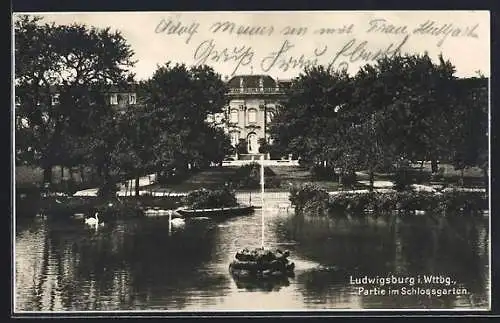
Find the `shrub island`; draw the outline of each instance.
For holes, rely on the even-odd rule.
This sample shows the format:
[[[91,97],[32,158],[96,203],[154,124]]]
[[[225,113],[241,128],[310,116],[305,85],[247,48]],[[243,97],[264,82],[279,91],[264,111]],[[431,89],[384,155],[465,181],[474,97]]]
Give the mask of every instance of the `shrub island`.
[[[368,213],[379,214],[384,214],[396,212],[407,213],[429,213],[449,215],[460,214],[481,214],[484,210],[488,210],[488,194],[480,191],[468,191],[452,190],[440,192],[416,191],[407,190],[403,191],[375,192],[338,192],[332,196],[326,191],[312,184],[306,184],[299,187],[292,187],[290,191],[290,200],[297,214],[320,215],[346,214],[355,215],[360,215]]]
[[[222,217],[247,214],[252,212],[254,208],[252,206],[244,205],[240,205],[237,201],[235,192],[225,187],[226,188],[215,190],[201,189],[192,191],[183,199],[183,203],[185,206],[177,209],[178,213],[184,216],[213,216]]]
[[[234,207],[239,206],[236,199],[235,192],[226,188],[215,190],[211,190],[203,188],[201,189],[195,190],[188,193],[183,200],[183,204],[190,209],[210,209],[217,208]]]
[[[236,253],[235,258],[229,266],[230,273],[234,278],[241,279],[276,279],[292,277],[294,273],[294,263],[288,260],[289,251],[281,251],[279,248],[274,251],[263,248],[250,249],[244,248]]]

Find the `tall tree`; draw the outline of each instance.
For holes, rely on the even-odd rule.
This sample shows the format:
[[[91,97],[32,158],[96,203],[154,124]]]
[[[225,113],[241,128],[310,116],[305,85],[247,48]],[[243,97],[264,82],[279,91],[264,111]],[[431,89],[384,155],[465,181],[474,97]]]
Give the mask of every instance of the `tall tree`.
[[[374,172],[378,167],[396,163],[401,159],[427,159],[436,160],[443,157],[449,137],[450,124],[442,116],[450,116],[453,107],[451,90],[454,79],[454,67],[440,56],[439,64],[434,64],[428,54],[387,57],[378,60],[376,64],[363,66],[354,79],[355,90],[347,108],[352,122],[357,125],[354,138],[367,138],[364,143],[354,140],[352,146],[346,145],[344,155],[356,155],[361,151],[364,161],[358,160],[359,166],[367,167],[370,177],[370,188],[373,189]],[[349,122],[344,122],[345,126],[349,127]],[[359,137],[360,131],[365,134]]]
[[[16,137],[20,138],[16,142],[17,161],[41,166],[44,171],[44,181],[51,181],[51,170],[57,158],[57,152],[61,150],[57,145],[61,139],[62,123],[63,115],[53,107],[51,95],[51,88],[53,84],[50,79],[51,72],[57,69],[57,54],[53,49],[52,39],[54,28],[48,25],[40,25],[40,17],[21,16],[19,20],[15,21],[15,77],[16,99]]]
[[[352,79],[343,72],[333,72],[320,66],[308,69],[293,82],[286,108],[280,111],[271,126],[272,135],[275,143],[288,151],[297,153],[304,159],[316,162],[323,162],[350,172],[363,169],[368,170],[370,181],[370,189],[373,189],[374,171],[395,164],[402,159],[439,160],[449,155],[450,130],[453,126],[452,117],[455,106],[453,102],[454,94],[453,90],[455,67],[440,55],[438,64],[433,63],[428,54],[386,57],[379,59],[376,63],[363,66]]]
[[[279,110],[270,125],[270,134],[274,147],[287,153],[294,153],[304,160],[317,163],[322,162],[332,163],[337,159],[338,149],[343,139],[338,134],[339,125],[338,120],[339,110],[349,100],[351,91],[351,80],[344,70],[340,72],[320,66],[316,66],[308,69],[293,81],[291,88],[287,91],[288,99],[284,104],[284,108]]]
[[[488,79],[482,76],[457,81],[455,89],[456,98],[453,113],[450,119],[451,129],[450,133],[449,150],[451,160],[456,169],[463,170],[470,167],[479,167],[483,170],[485,186],[488,186],[488,158],[489,154],[488,147]]]
[[[157,140],[154,149],[158,152],[155,163],[159,168],[173,163],[178,170],[185,170],[188,164],[194,166],[202,161],[211,162],[219,162],[228,149],[226,136],[217,130],[213,129],[213,125],[207,123],[207,116],[216,113],[221,113],[226,101],[225,95],[226,91],[225,85],[220,76],[214,72],[212,68],[205,66],[197,66],[189,68],[182,64],[171,65],[167,62],[164,66],[159,66],[152,78],[143,84],[143,92],[146,96],[145,103],[148,107],[151,116],[154,120],[153,125],[158,131],[156,135]]]
[[[89,137],[100,117],[99,112],[106,109],[102,96],[105,89],[109,84],[123,82],[127,77],[128,69],[135,63],[131,60],[133,53],[120,32],[111,32],[109,28],[99,29],[78,24],[68,25],[58,25],[41,22],[41,18],[22,15],[15,23],[15,66],[16,96],[20,102],[16,108],[16,116],[24,126],[17,129],[17,135],[24,138],[16,142],[18,152],[32,152],[20,155],[26,162],[41,166],[44,170],[44,181],[50,181],[52,166],[80,160],[71,154],[76,151],[81,156],[84,144],[75,144],[83,137]]]

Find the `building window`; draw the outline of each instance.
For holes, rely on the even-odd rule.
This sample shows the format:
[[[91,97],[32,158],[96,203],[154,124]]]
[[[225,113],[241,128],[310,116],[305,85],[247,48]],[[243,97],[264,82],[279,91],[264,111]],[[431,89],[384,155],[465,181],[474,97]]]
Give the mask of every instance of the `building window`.
[[[254,133],[250,133],[247,138],[248,152],[252,154],[254,153],[258,153],[258,148],[259,148],[257,135]]]
[[[129,97],[129,104],[136,104],[136,94],[130,94]]]
[[[251,123],[256,123],[257,121],[257,111],[254,109],[250,109],[248,112],[248,122]]]
[[[237,132],[231,132],[230,138],[231,142],[231,145],[235,147],[238,144],[239,140],[239,133]]]
[[[274,117],[274,111],[267,111],[266,116],[266,121],[267,123],[271,123],[271,122]]]
[[[111,94],[110,97],[110,104],[113,105],[117,105],[118,103],[118,97],[116,93],[115,94]]]
[[[230,122],[233,123],[238,123],[238,110],[233,110],[231,111]]]
[[[52,101],[52,105],[56,105],[59,104],[59,94],[57,93],[55,94],[53,94],[51,98]]]

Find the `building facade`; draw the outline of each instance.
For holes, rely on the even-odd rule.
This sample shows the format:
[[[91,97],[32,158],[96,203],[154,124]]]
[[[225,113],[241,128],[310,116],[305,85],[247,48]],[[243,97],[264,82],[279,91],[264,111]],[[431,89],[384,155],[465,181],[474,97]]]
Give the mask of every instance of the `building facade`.
[[[228,103],[224,110],[224,130],[230,136],[232,146],[236,146],[241,139],[245,139],[247,146],[248,154],[259,154],[259,139],[269,140],[268,126],[280,107],[285,97],[285,88],[289,85],[289,81],[283,81],[275,80],[268,75],[239,75],[226,80],[228,91],[227,95],[228,99]]]

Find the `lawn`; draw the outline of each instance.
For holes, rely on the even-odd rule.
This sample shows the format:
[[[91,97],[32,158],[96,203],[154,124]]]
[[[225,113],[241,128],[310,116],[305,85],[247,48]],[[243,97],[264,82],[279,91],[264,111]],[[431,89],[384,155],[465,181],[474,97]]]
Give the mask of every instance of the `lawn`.
[[[202,188],[215,189],[223,187],[237,171],[238,167],[221,167],[217,168],[213,168],[199,172],[194,173],[189,177],[180,183],[164,184],[155,184],[146,186],[142,189],[154,191],[177,192],[182,193]]]
[[[221,167],[202,171],[202,172],[192,174],[189,178],[178,184],[170,184],[166,185],[154,184],[143,188],[147,190],[178,192],[188,192],[200,188],[215,189],[223,186],[230,181],[231,177],[236,173],[238,167]],[[264,188],[269,192],[275,192],[288,191],[290,184],[298,184],[308,182],[312,182],[329,191],[338,189],[339,185],[337,181],[318,181],[313,179],[307,169],[301,167],[289,166],[273,166],[268,167],[275,172],[277,176],[281,181],[281,188]],[[260,189],[240,189],[237,191],[257,191]]]
[[[190,177],[179,183],[162,185],[156,184],[143,187],[146,190],[184,193],[201,188],[214,189],[222,187],[229,182],[237,171],[239,167],[219,167],[193,173]],[[290,184],[296,185],[301,184],[306,182],[313,183],[328,191],[335,191],[343,188],[337,181],[327,180],[320,180],[313,178],[311,174],[307,168],[300,166],[271,166],[270,168],[277,176],[281,181],[281,188],[265,188],[269,192],[277,192],[288,191]],[[43,175],[41,169],[23,166],[15,168],[16,174],[16,187],[19,189],[32,187],[36,187],[41,183]],[[477,168],[464,169],[464,187],[484,187],[484,179],[481,169]],[[458,185],[461,175],[461,171],[453,169],[453,166],[446,164],[440,164],[439,166],[442,170],[443,178],[440,183]],[[354,189],[366,189],[369,178],[367,172],[358,172],[357,180],[363,183],[358,182]],[[375,173],[375,181],[390,181],[392,176],[388,174]],[[430,163],[425,163],[421,173],[431,175]],[[60,182],[60,171],[54,170],[53,179],[55,183]],[[92,183],[83,183],[79,182],[80,189],[91,187]],[[416,174],[420,172],[420,164],[413,165]],[[430,184],[430,178],[422,180],[421,184]],[[243,189],[238,191],[257,191],[260,189],[248,190]],[[90,174],[86,174],[86,178],[91,178]]]
[[[428,185],[439,183],[454,186],[461,186],[460,182],[462,175],[460,170],[456,170],[451,164],[439,164],[438,167],[442,176],[442,178],[438,180],[431,178],[431,166],[430,162],[425,162],[422,169],[420,163],[415,163],[411,165],[412,171],[414,175],[421,177],[419,184]],[[484,177],[482,169],[478,167],[472,167],[463,170],[463,187],[484,187]],[[375,181],[392,181],[392,174],[384,173],[375,173]],[[369,178],[367,171],[357,172],[358,176],[358,181],[362,180],[366,182]]]
[[[273,166],[269,168],[271,168],[281,180],[282,184],[281,191],[288,190],[289,184],[296,185],[302,184],[307,182],[309,183],[313,183],[324,189],[328,191],[334,191],[339,189],[339,185],[338,181],[318,180],[313,178],[311,174],[307,168],[300,166]]]
[[[215,189],[224,186],[237,171],[238,167],[222,167],[202,171],[194,174],[182,182],[177,184],[162,185],[154,184],[143,188],[147,190],[175,192],[188,192],[200,188]],[[271,166],[270,168],[278,176],[281,181],[281,188],[264,188],[269,192],[277,192],[288,191],[290,184],[295,185],[306,183],[312,183],[328,191],[336,191],[342,189],[342,185],[339,185],[338,181],[324,180],[314,179],[307,168],[299,166]],[[475,169],[471,169],[464,172],[464,186],[469,187],[475,187],[482,186],[483,180],[481,170]],[[457,184],[460,176],[460,171],[455,171],[451,165],[440,165],[444,170],[443,174],[444,178],[442,182],[453,184]],[[367,172],[357,172],[358,175],[357,180],[363,183],[358,182],[353,189],[366,189],[369,178]],[[392,180],[392,174],[375,173],[375,182],[386,182]],[[430,165],[424,165],[422,172],[430,174]],[[258,191],[258,189],[251,190],[242,189],[238,191]],[[420,184],[430,184],[430,181],[425,181]]]

